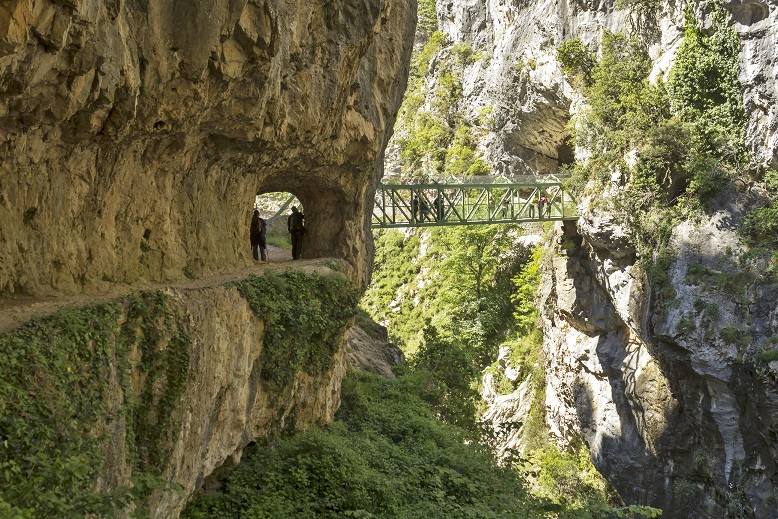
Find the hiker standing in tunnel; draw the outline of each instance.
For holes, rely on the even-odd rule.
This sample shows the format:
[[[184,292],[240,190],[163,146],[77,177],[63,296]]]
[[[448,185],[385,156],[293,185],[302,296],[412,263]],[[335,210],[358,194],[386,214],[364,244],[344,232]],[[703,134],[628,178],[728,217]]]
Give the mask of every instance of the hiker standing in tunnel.
[[[266,235],[267,225],[265,220],[261,218],[258,210],[255,210],[252,217],[250,228],[250,239],[253,258],[256,261],[260,260],[267,261],[267,252]]]
[[[292,259],[294,260],[301,259],[302,241],[305,231],[304,218],[304,214],[299,211],[295,205],[291,209],[292,213],[288,216],[288,229],[291,236],[292,246]]]

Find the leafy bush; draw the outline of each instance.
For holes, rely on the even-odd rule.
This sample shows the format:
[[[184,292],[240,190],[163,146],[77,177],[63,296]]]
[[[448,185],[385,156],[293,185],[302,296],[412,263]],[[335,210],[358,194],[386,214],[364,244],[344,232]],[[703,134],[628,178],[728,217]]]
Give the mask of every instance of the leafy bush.
[[[418,15],[417,34],[423,38],[427,38],[435,32],[438,28],[435,0],[419,0],[417,11]]]
[[[254,276],[228,285],[237,288],[250,305],[253,311],[265,324],[261,362],[261,377],[277,387],[286,387],[297,372],[302,371],[312,374],[321,374],[330,368],[344,330],[356,314],[357,291],[345,278],[310,274],[297,271],[288,271],[281,274],[268,273],[263,276]]]
[[[471,350],[464,344],[449,340],[443,340],[434,328],[428,325],[423,329],[423,340],[419,349],[412,359],[411,367],[429,374],[427,394],[436,396],[429,401],[444,421],[471,430],[475,429],[476,411],[476,403],[479,397],[473,383],[480,373]]]
[[[591,81],[591,74],[596,63],[596,59],[593,53],[589,51],[580,39],[576,38],[562,42],[557,49],[557,60],[560,64],[563,72],[566,75],[574,82],[589,85]]]
[[[713,31],[704,35],[698,26],[691,7],[687,8],[684,38],[671,71],[668,86],[674,112],[694,127],[694,131],[702,137],[703,146],[702,150],[723,158],[736,165],[742,164],[746,161],[744,141],[746,119],[741,85],[739,81],[740,59],[740,43],[738,35],[728,24],[728,15],[721,6],[714,4],[713,19]]]
[[[460,126],[456,131],[452,143],[446,152],[445,165],[444,171],[447,175],[462,176],[472,176],[485,175],[491,173],[491,168],[479,156],[475,148],[476,144],[469,126]]]
[[[336,517],[415,518],[444,517],[539,517],[554,507],[527,495],[521,480],[511,470],[497,466],[485,449],[469,441],[470,435],[463,430],[439,421],[428,402],[427,378],[422,372],[391,381],[364,374],[355,375],[344,382],[342,403],[337,422],[325,429],[316,429],[278,440],[267,446],[257,446],[230,475],[219,493],[200,496],[191,502],[182,515],[183,519]]]
[[[770,201],[767,205],[756,209],[747,214],[744,220],[742,229],[753,245],[757,245],[778,248],[778,170],[772,169],[765,174],[764,182]]]
[[[124,301],[61,311],[50,317],[33,321],[8,334],[0,335],[0,509],[5,517],[44,517],[79,518],[90,515],[113,516],[130,502],[138,503],[135,516],[144,516],[143,501],[151,491],[167,485],[159,475],[159,461],[165,457],[179,426],[171,412],[181,395],[187,380],[190,341],[179,315],[162,292],[149,292],[131,296]],[[133,486],[102,493],[95,491],[96,479],[105,473],[105,444],[113,440],[108,424],[119,418],[125,419],[127,449],[133,469]],[[107,401],[115,396],[111,381],[117,373],[125,401],[117,413]],[[143,384],[141,392],[136,394],[128,377],[130,372]]]
[[[437,31],[432,33],[429,39],[419,52],[412,58],[412,77],[413,81],[416,85],[411,86],[419,85],[419,81],[423,81],[429,73],[429,67],[433,59],[439,52],[442,48],[446,40],[445,34],[441,31]]]

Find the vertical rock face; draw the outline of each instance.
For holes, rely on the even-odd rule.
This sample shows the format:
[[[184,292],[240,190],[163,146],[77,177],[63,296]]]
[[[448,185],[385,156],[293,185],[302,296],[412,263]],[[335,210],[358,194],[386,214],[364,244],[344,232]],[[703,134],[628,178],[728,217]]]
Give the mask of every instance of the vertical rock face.
[[[675,230],[672,242],[678,260],[672,265],[667,286],[647,286],[644,275],[617,239],[607,243],[601,240],[608,222],[580,221],[579,226],[569,225],[556,236],[556,255],[547,267],[543,285],[545,349],[548,358],[546,398],[547,419],[555,436],[564,442],[582,439],[590,446],[594,462],[626,500],[660,506],[668,517],[723,517],[736,510],[753,517],[775,518],[775,501],[778,496],[777,371],[758,356],[778,335],[776,296],[778,284],[745,274],[738,262],[739,241],[735,229],[740,215],[736,204],[723,202],[710,222],[696,227],[685,222]]]
[[[0,222],[0,293],[62,293],[145,280],[170,280],[247,262],[248,215],[256,193],[279,190],[294,192],[307,208],[310,229],[305,256],[338,256],[351,262],[355,278],[364,281],[370,250],[366,210],[374,181],[380,174],[384,146],[404,89],[415,18],[415,2],[388,0],[318,2],[287,0],[149,1],[145,0],[11,1],[0,8]]]
[[[261,381],[263,340],[266,332],[265,323],[254,315],[249,305],[235,289],[214,288],[189,292],[171,293],[171,305],[183,308],[193,334],[185,390],[172,411],[173,422],[178,424],[177,430],[164,432],[161,436],[172,435],[169,447],[161,464],[161,473],[165,480],[181,486],[181,490],[165,490],[154,493],[147,502],[152,518],[176,518],[194,491],[198,489],[215,470],[239,463],[245,445],[284,430],[298,430],[331,422],[340,403],[340,386],[347,369],[345,344],[343,340],[333,359],[331,368],[320,374],[298,373],[286,387],[274,388]],[[128,453],[124,452],[107,465],[110,471],[106,481],[126,485],[132,473]],[[121,431],[113,440],[113,446],[122,446],[126,443]]]
[[[637,17],[624,10],[615,9],[614,0],[543,0],[535,2],[506,2],[495,0],[438,0],[437,5],[440,27],[452,41],[466,41],[486,57],[468,66],[464,83],[464,103],[473,118],[485,107],[492,107],[493,129],[479,144],[491,165],[501,173],[548,173],[572,159],[572,153],[566,143],[566,124],[576,105],[576,96],[564,79],[556,59],[556,47],[564,40],[577,37],[596,47],[602,30],[637,32],[650,42],[650,53],[655,62],[654,77],[668,73],[683,34],[683,14],[686,2],[661,2],[661,9],[647,17]],[[778,4],[771,0],[724,1],[731,13],[742,42],[741,73],[746,108],[749,118],[748,144],[762,163],[778,163],[778,44]],[[697,10],[704,9],[704,3],[696,1]]]
[[[760,351],[772,349],[778,335],[775,283],[743,274],[739,258],[744,248],[735,231],[754,195],[729,193],[719,200],[713,217],[699,226],[687,222],[675,229],[672,244],[677,261],[670,268],[668,286],[649,286],[630,241],[630,232],[606,214],[586,209],[578,224],[557,231],[552,259],[547,260],[542,288],[546,365],[546,414],[551,433],[563,443],[585,440],[596,465],[626,500],[663,507],[666,517],[778,517],[778,436],[775,428],[778,364],[761,360]],[[479,145],[497,172],[548,173],[570,158],[565,145],[566,123],[581,103],[561,73],[555,58],[558,43],[576,36],[596,49],[603,29],[636,34],[649,43],[655,78],[667,75],[682,39],[686,2],[661,2],[661,9],[641,17],[615,8],[615,1],[546,0],[537,2],[450,0],[437,2],[440,27],[453,42],[464,41],[489,57],[468,65],[464,83],[464,103],[474,115],[485,106],[493,106],[493,129]],[[778,32],[778,4],[771,0],[724,1],[742,44],[740,76],[748,121],[747,144],[761,165],[778,165]],[[516,401],[506,401],[490,417],[501,423],[514,421],[523,401],[515,392]],[[706,21],[706,2],[693,2],[696,15]],[[520,437],[506,440],[520,446]]]

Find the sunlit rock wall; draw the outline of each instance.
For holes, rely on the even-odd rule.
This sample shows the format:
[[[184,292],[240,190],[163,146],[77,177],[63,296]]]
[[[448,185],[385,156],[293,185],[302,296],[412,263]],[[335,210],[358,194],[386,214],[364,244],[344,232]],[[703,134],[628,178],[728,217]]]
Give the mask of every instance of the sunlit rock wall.
[[[630,241],[630,232],[609,215],[586,207],[577,225],[558,230],[546,262],[541,296],[546,358],[546,416],[551,435],[563,444],[587,443],[597,468],[608,478],[625,501],[663,507],[666,517],[778,517],[778,430],[776,426],[778,363],[764,361],[758,352],[773,349],[778,330],[777,286],[768,280],[741,275],[744,247],[736,232],[746,207],[752,207],[760,192],[745,190],[722,195],[709,222],[687,222],[678,227],[671,243],[678,260],[670,269],[668,287],[648,285]],[[596,50],[604,29],[635,34],[648,43],[656,78],[667,76],[682,38],[686,2],[661,2],[661,9],[642,17],[615,8],[614,0],[545,0],[537,2],[506,2],[498,0],[450,0],[437,2],[440,26],[452,43],[466,42],[485,56],[468,65],[463,86],[464,110],[473,118],[485,107],[493,108],[493,127],[478,145],[496,171],[504,173],[549,173],[570,158],[564,144],[569,116],[582,108],[582,100],[565,80],[555,58],[557,45],[576,36]],[[724,1],[742,44],[740,77],[748,119],[747,143],[759,163],[778,165],[778,2],[770,0]],[[487,418],[494,426],[519,423],[527,401],[519,390],[501,400],[485,395],[491,406]],[[499,447],[521,447],[523,441],[514,428]],[[707,25],[706,2],[693,2],[695,13]]]
[[[559,165],[570,162],[573,154],[565,143],[570,112],[577,109],[579,99],[564,77],[555,58],[557,46],[564,40],[578,37],[596,49],[603,29],[640,35],[650,45],[650,53],[655,63],[654,78],[668,73],[683,35],[684,11],[687,2],[661,1],[661,9],[646,17],[639,17],[615,8],[615,0],[543,0],[535,2],[506,2],[502,0],[438,0],[437,7],[440,28],[452,42],[466,42],[482,56],[467,67],[463,84],[464,112],[473,120],[486,106],[491,108],[492,128],[479,143],[481,151],[496,171],[505,174],[546,173],[555,172]],[[746,108],[749,118],[748,143],[760,162],[778,164],[778,3],[774,0],[728,0],[723,3],[731,13],[742,43],[741,77]],[[705,11],[705,2],[694,2],[695,9],[701,14]]]
[[[684,222],[675,231],[671,244],[678,261],[671,266],[666,284],[649,285],[646,276],[607,218],[582,218],[577,226],[569,224],[554,237],[553,257],[546,262],[542,296],[546,359],[546,414],[552,435],[564,444],[583,440],[590,448],[595,464],[627,501],[663,507],[666,517],[726,517],[736,509],[746,517],[775,518],[778,494],[778,363],[764,359],[760,352],[773,348],[778,334],[778,283],[746,273],[741,264],[743,250],[736,231],[745,201],[741,194],[734,201],[722,196],[710,222],[697,226]]]
[[[0,7],[0,293],[44,294],[83,291],[150,280],[173,280],[248,263],[248,212],[258,191],[288,190],[299,196],[308,213],[309,231],[303,255],[347,258],[355,280],[365,281],[370,254],[366,209],[374,181],[381,173],[383,152],[404,88],[415,23],[415,3],[397,0],[337,1],[272,0],[158,1],[132,0],[11,0]]]

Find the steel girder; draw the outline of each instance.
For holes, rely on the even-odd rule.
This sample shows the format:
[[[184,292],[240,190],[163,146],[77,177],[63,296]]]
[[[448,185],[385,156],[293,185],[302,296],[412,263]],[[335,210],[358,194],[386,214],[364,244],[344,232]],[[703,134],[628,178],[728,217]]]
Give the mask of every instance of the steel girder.
[[[474,184],[394,184],[380,185],[376,191],[371,228],[393,228],[521,223],[549,221],[576,220],[577,216],[576,203],[559,182],[546,182],[528,183]],[[541,196],[546,196],[547,202],[541,206]]]

